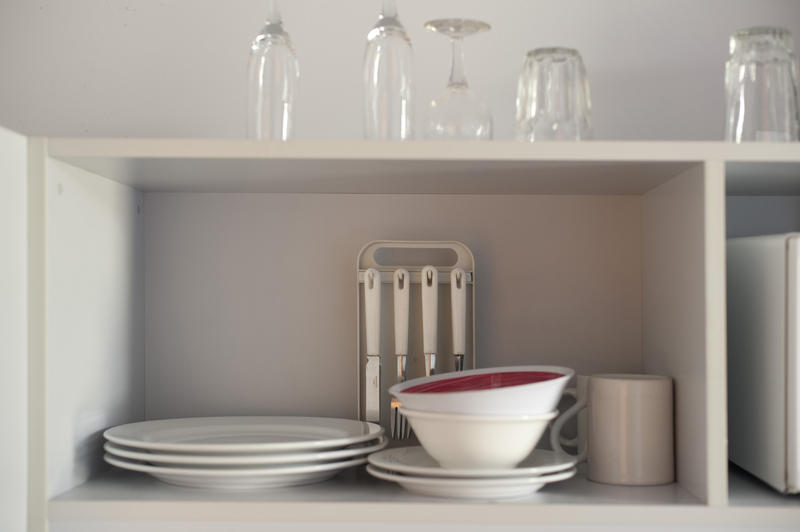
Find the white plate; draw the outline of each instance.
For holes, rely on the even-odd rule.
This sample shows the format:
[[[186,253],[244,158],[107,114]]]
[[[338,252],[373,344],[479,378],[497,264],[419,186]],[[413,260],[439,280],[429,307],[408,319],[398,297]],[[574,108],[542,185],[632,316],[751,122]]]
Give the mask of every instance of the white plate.
[[[158,463],[180,465],[211,466],[285,465],[290,464],[308,464],[346,459],[369,454],[385,448],[388,443],[388,439],[384,437],[364,445],[333,450],[305,453],[231,454],[214,454],[210,455],[194,454],[161,453],[125,448],[108,441],[104,446],[105,451],[114,456],[151,463]]]
[[[428,496],[470,499],[500,499],[524,497],[532,494],[542,488],[545,484],[569,479],[576,474],[576,468],[548,475],[518,478],[490,479],[471,479],[465,478],[451,479],[408,476],[383,470],[369,464],[366,469],[371,475],[384,480],[398,483],[404,488],[411,492]]]
[[[383,429],[377,424],[345,419],[309,417],[264,416],[260,417],[214,417],[155,420],[122,425],[106,430],[103,435],[111,442],[133,448],[173,452],[196,453],[241,453],[298,452],[341,447],[375,439],[383,435]]]
[[[254,489],[293,486],[320,482],[332,477],[342,470],[366,463],[366,458],[360,457],[350,460],[327,463],[276,468],[238,468],[234,469],[173,467],[161,467],[135,462],[105,454],[104,458],[106,462],[123,469],[146,473],[166,483],[194,488],[231,489]]]
[[[444,478],[507,478],[530,477],[566,470],[576,465],[576,459],[572,456],[548,450],[537,449],[516,468],[506,469],[444,469],[420,446],[388,449],[372,454],[367,458],[369,463],[387,471],[403,473],[411,475]]]

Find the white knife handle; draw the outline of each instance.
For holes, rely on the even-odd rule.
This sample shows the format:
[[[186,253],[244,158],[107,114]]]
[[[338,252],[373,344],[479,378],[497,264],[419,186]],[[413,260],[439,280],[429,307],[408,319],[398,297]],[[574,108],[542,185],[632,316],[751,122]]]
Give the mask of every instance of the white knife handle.
[[[422,289],[423,338],[423,349],[425,354],[437,352],[438,339],[437,335],[438,301],[438,272],[436,268],[432,266],[425,266],[422,270],[422,277],[421,281]]]
[[[408,340],[410,293],[410,277],[408,271],[404,269],[399,269],[394,272],[393,280],[394,294],[394,321],[395,355],[406,355],[408,352]]]
[[[371,268],[366,270],[364,278],[365,323],[366,335],[366,355],[380,355],[380,349],[381,302],[381,281],[380,272],[375,269]]]
[[[459,355],[464,355],[466,350],[466,291],[467,287],[466,274],[464,270],[460,268],[454,268],[451,272],[450,278],[451,282],[451,298],[452,320],[453,344],[453,354]]]

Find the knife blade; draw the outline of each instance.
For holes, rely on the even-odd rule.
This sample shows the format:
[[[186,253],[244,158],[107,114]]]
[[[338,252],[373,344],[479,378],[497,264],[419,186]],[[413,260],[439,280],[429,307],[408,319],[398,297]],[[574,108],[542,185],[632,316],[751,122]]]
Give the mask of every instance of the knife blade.
[[[451,284],[451,310],[453,343],[454,365],[456,371],[463,371],[466,349],[466,273],[462,268],[454,268],[451,272],[450,278]]]
[[[380,422],[380,335],[381,313],[381,281],[380,272],[372,267],[365,271],[364,282],[364,296],[366,344],[365,414],[367,421]]]
[[[423,347],[425,358],[425,367],[426,377],[435,374],[436,358],[438,339],[437,323],[438,319],[438,270],[432,266],[425,266],[421,271],[422,297],[423,331]]]

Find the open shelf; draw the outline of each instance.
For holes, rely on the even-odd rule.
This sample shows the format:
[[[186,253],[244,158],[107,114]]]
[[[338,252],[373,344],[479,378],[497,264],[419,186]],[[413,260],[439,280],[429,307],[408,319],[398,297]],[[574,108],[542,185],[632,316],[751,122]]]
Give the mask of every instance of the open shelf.
[[[734,475],[728,490],[725,417],[725,288],[719,273],[724,269],[726,173],[729,193],[751,194],[753,183],[775,182],[775,190],[791,190],[800,162],[797,146],[618,142],[546,143],[373,143],[364,141],[264,143],[245,141],[158,139],[31,139],[31,292],[39,295],[32,306],[31,435],[41,441],[30,460],[48,467],[31,475],[31,489],[53,523],[110,522],[180,521],[433,523],[706,526],[790,526],[800,521],[796,507],[772,505],[764,516],[737,502],[740,491]],[[460,240],[476,254],[476,356],[478,365],[557,364],[575,368],[577,373],[646,372],[674,377],[677,483],[668,486],[633,488],[595,484],[582,477],[547,487],[531,498],[490,504],[418,497],[360,472],[348,472],[324,484],[256,493],[221,493],[170,487],[144,475],[108,470],[102,465],[99,433],[109,426],[146,419],[211,415],[308,415],[350,417],[357,416],[355,259],[361,246],[375,239]]]

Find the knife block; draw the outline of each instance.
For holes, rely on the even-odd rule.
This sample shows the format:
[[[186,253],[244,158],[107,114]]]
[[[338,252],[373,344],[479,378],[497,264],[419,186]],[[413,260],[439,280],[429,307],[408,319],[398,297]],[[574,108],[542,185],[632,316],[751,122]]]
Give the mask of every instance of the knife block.
[[[366,269],[373,268],[380,272],[381,282],[380,354],[380,424],[388,430],[390,419],[390,396],[387,390],[397,382],[397,367],[394,332],[394,308],[393,275],[396,269],[403,268],[409,272],[410,282],[409,334],[406,367],[406,380],[425,376],[425,364],[422,331],[421,269],[427,265],[435,266],[438,271],[438,310],[437,329],[436,374],[454,371],[454,365],[450,294],[450,273],[455,268],[462,268],[466,273],[466,345],[463,369],[472,369],[476,368],[475,337],[475,261],[471,250],[463,243],[452,241],[372,241],[361,249],[357,261],[357,358],[358,414],[360,419],[365,419],[365,384],[366,348],[364,300],[364,281]]]

